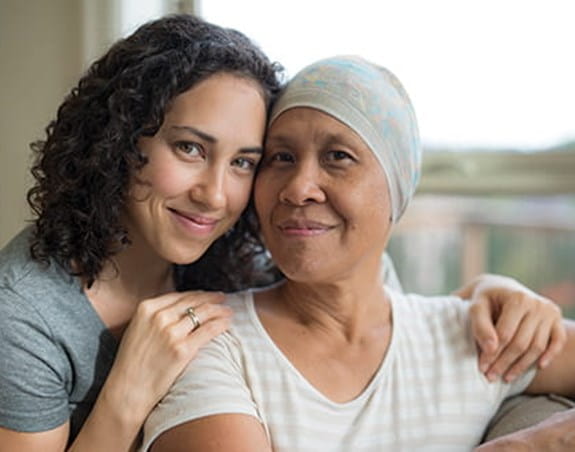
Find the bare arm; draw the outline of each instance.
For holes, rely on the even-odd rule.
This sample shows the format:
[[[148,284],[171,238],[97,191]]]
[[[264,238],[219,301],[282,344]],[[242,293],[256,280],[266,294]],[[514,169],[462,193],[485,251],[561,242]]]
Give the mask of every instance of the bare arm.
[[[262,424],[254,417],[242,414],[225,414],[206,417],[179,425],[163,433],[152,445],[151,452],[192,452],[196,451],[207,452],[268,452],[272,451]]]
[[[67,423],[52,430],[38,433],[27,433],[17,432],[0,427],[0,452],[26,451],[64,451],[68,439],[69,429],[69,425]]]
[[[544,369],[540,369],[532,382],[525,392],[532,394],[554,393],[570,397],[575,397],[575,321],[569,320],[565,320],[567,335],[566,347],[558,354],[557,358]]]

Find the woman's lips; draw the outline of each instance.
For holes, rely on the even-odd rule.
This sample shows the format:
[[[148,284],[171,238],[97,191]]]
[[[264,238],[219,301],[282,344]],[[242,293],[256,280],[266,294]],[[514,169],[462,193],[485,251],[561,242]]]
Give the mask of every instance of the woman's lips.
[[[179,225],[183,226],[186,231],[194,235],[206,235],[212,233],[220,220],[200,215],[198,215],[170,208],[169,210]]]
[[[329,231],[335,227],[333,225],[311,220],[287,220],[279,223],[278,227],[284,235],[295,237],[307,237],[321,235]]]

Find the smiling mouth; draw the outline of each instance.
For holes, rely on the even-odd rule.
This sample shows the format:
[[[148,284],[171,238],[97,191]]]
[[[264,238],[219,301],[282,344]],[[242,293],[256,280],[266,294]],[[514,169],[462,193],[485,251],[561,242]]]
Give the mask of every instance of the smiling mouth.
[[[172,208],[168,208],[169,211],[178,224],[187,232],[193,235],[204,235],[213,232],[220,220],[212,218],[180,211]]]
[[[319,222],[306,220],[298,221],[290,221],[292,220],[283,222],[278,225],[279,230],[285,235],[295,237],[311,237],[324,234],[332,230],[335,226]]]

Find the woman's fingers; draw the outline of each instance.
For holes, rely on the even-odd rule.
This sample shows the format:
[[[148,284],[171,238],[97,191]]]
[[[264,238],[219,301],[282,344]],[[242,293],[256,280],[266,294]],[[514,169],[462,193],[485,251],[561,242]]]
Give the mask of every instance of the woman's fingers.
[[[509,366],[509,369],[504,372],[504,380],[508,382],[512,381],[527,370],[532,365],[536,362],[546,348],[549,340],[551,325],[536,325],[536,331],[535,331],[531,342],[524,353],[519,355],[520,357],[510,365],[507,363],[502,363],[502,370]],[[529,340],[528,336],[523,340]]]
[[[173,330],[179,338],[184,339],[193,334],[196,338],[204,335],[197,334],[212,327],[206,328],[211,322],[223,319],[229,320],[231,318],[232,312],[230,308],[216,304],[210,303],[205,303],[192,308],[195,315],[199,323],[197,327],[187,312],[188,307],[184,304],[178,308],[184,308],[179,311],[179,319],[173,326]]]
[[[499,345],[500,351],[507,347],[514,339],[521,328],[527,327],[529,332],[532,333],[534,329],[532,323],[528,323],[522,324],[529,313],[532,302],[528,299],[520,294],[508,295],[508,300],[499,307],[500,312],[499,317],[495,319],[496,323],[495,327],[499,340]],[[532,318],[531,322],[539,320]],[[520,344],[516,343],[512,349]],[[524,340],[522,336],[520,339]],[[526,332],[524,329],[523,334]]]
[[[217,326],[228,325],[232,312],[230,308],[219,304],[223,299],[223,295],[215,293],[199,292],[188,292],[168,305],[157,311],[152,315],[150,327],[158,337],[159,346],[165,348],[164,352],[173,356],[175,366],[186,365],[193,357],[201,345],[206,343],[205,337],[213,338],[222,331],[217,328],[217,334],[213,332],[212,322],[223,318],[226,322],[216,322]],[[197,342],[198,346],[194,346]]]
[[[565,345],[567,340],[567,335],[564,327],[562,323],[561,318],[557,321],[554,321],[551,328],[551,336],[549,340],[548,347],[539,359],[538,364],[540,368],[545,368],[557,355],[561,351]]]
[[[540,324],[538,319],[533,316],[526,316],[518,323],[512,323],[515,333],[510,339],[507,335],[505,343],[502,342],[497,358],[486,373],[487,378],[492,381],[501,376],[505,375],[508,382],[519,374],[517,373],[513,375],[510,372],[515,364],[524,371],[539,358],[546,345],[549,335],[550,325],[546,323]],[[508,329],[505,334],[508,335]]]
[[[488,379],[492,381],[499,376],[504,376],[505,381],[512,381],[534,364],[538,363],[540,367],[547,365],[561,350],[565,344],[566,334],[561,321],[560,310],[550,301],[541,298],[533,307],[534,301],[523,298],[517,302],[506,304],[496,327],[501,344],[496,357],[486,374]]]
[[[188,353],[192,357],[196,355],[200,348],[204,346],[217,336],[224,332],[229,328],[231,321],[231,315],[227,315],[209,319],[209,320],[204,323],[197,329],[188,335],[186,342]]]
[[[479,349],[479,368],[481,372],[485,373],[497,356],[498,348],[498,335],[492,320],[491,305],[487,299],[484,297],[470,307],[471,326],[472,332]]]
[[[209,292],[195,291],[193,292],[179,292],[166,294],[158,297],[142,301],[139,305],[136,313],[131,323],[136,323],[135,327],[141,322],[148,325],[144,328],[152,327],[161,330],[176,322],[185,314],[185,310],[190,307],[194,309],[198,306],[208,304],[221,303],[224,299],[224,294],[217,292]]]
[[[537,362],[539,366],[545,366],[555,357],[565,344],[566,336],[559,307],[551,301],[535,293],[511,278],[489,275],[484,275],[476,280],[475,285],[463,288],[466,295],[472,294],[473,302],[470,312],[472,331],[478,344],[480,369],[492,380],[504,374],[507,380],[515,378],[532,364]],[[496,343],[491,337],[495,330]]]

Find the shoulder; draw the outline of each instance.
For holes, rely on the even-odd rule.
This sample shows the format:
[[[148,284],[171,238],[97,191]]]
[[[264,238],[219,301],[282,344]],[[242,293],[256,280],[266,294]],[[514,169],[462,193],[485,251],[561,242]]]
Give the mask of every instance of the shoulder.
[[[67,328],[73,327],[81,313],[77,306],[83,295],[78,281],[55,263],[45,266],[32,259],[29,254],[29,229],[26,229],[13,239],[0,253],[0,336],[5,343],[13,341],[16,348],[20,344],[27,343],[41,349],[40,344],[47,347],[63,334]]]
[[[233,336],[238,338],[247,334],[253,334],[257,316],[255,313],[253,292],[248,290],[249,291],[244,291],[227,294],[223,304],[227,306],[233,311],[232,323],[229,332]]]
[[[11,240],[0,252],[0,289],[3,293],[0,297],[0,306],[5,304],[4,298],[10,293],[25,298],[39,298],[43,299],[54,290],[61,291],[61,287],[75,285],[75,280],[64,269],[54,262],[46,265],[36,261],[31,257],[29,248],[31,228],[26,228]]]
[[[413,319],[416,319],[422,322],[430,322],[437,321],[463,323],[467,322],[470,303],[456,296],[434,296],[430,297],[414,294],[405,294],[393,291],[388,289],[388,291],[392,305],[393,312],[403,316],[408,316]]]
[[[253,296],[252,291],[246,290],[248,291],[243,291],[226,294],[226,297],[224,301],[224,304],[231,308],[234,312],[240,314],[249,312],[249,306],[253,301]]]
[[[0,287],[12,287],[16,285],[34,271],[37,265],[30,256],[29,251],[30,228],[26,228],[13,238],[0,252]]]
[[[403,294],[390,291],[394,328],[403,342],[411,344],[415,342],[421,342],[424,347],[430,347],[435,350],[440,350],[468,354],[475,357],[475,349],[474,342],[469,324],[469,303],[455,296],[442,296],[428,297],[412,294]]]

